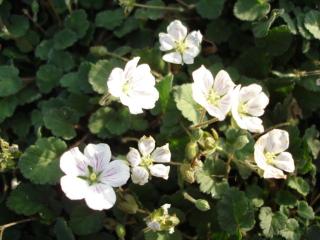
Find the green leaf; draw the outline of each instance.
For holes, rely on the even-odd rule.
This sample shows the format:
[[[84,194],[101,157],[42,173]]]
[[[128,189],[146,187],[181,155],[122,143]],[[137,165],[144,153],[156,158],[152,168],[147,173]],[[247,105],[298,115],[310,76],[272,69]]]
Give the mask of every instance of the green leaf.
[[[121,25],[125,17],[122,9],[117,9],[115,10],[107,10],[100,12],[96,15],[95,22],[96,26],[98,27],[102,27],[108,30],[112,30]]]
[[[65,27],[71,30],[77,34],[77,36],[79,39],[84,37],[88,29],[90,24],[88,20],[87,21],[87,16],[86,12],[83,9],[79,9],[79,10],[72,11],[72,13],[66,17],[65,22]]]
[[[19,15],[13,15],[15,14],[11,15],[8,23],[6,24],[2,23],[2,25],[3,25],[0,33],[0,37],[6,39],[13,39],[18,38],[24,35],[25,35],[29,28],[30,24],[29,25],[29,21],[25,16]]]
[[[88,93],[92,91],[88,79],[89,72],[91,68],[91,63],[87,62],[82,62],[79,67],[78,71],[76,72],[71,72],[66,74],[60,79],[60,83],[63,87],[67,88],[69,92],[75,93],[79,93],[83,92],[84,93]]]
[[[304,25],[307,30],[312,34],[314,38],[319,39],[320,39],[320,11],[316,10],[310,10],[305,16],[304,21]]]
[[[62,30],[61,30],[54,35],[53,40],[54,41],[53,44],[54,48],[58,50],[62,50],[71,46],[77,41],[77,34],[71,30],[67,28]]]
[[[170,233],[162,232],[157,232],[149,231],[145,233],[144,234],[145,240],[181,240],[183,239],[181,233],[177,230],[175,230],[175,232],[171,234]]]
[[[101,60],[94,64],[91,68],[89,74],[89,82],[91,85],[94,91],[100,94],[102,94],[106,93],[107,87],[107,79],[113,68],[119,66],[119,61],[115,60]]]
[[[310,220],[314,219],[315,218],[315,214],[311,206],[310,207],[306,201],[299,201],[297,207],[297,212],[299,216],[305,219]]]
[[[230,23],[220,18],[217,19],[212,21],[207,25],[206,34],[205,34],[207,38],[215,43],[220,44],[218,43],[226,42],[230,37],[234,29],[233,27],[235,27],[233,25],[229,25],[229,26],[227,29],[225,26]]]
[[[119,38],[123,37],[129,33],[130,33],[135,30],[139,28],[139,20],[136,19],[132,17],[128,17],[122,25],[117,28],[114,32],[115,35]]]
[[[196,180],[200,185],[200,191],[206,193],[210,194],[213,198],[220,198],[221,196],[228,187],[228,182],[218,176],[224,175],[226,171],[226,166],[224,161],[219,160],[207,159],[204,163],[202,167],[198,168],[195,173]],[[219,177],[214,177],[217,176]]]
[[[287,240],[301,240],[301,228],[299,228],[299,222],[295,219],[291,218],[286,221],[286,223],[285,228],[280,231],[280,235],[283,237]]]
[[[184,85],[176,86],[174,89],[174,99],[176,103],[177,107],[182,113],[183,116],[190,121],[194,123],[194,124],[199,123],[200,119],[200,113],[201,107],[193,100],[192,95],[192,91],[191,84],[182,84]]]
[[[255,223],[254,212],[253,206],[251,204],[250,200],[246,197],[245,193],[235,188],[231,188],[227,191],[226,191],[221,200],[217,203],[218,220],[220,227],[224,230],[231,234],[235,234],[239,231],[248,231],[253,228]]]
[[[30,216],[35,214],[43,210],[44,206],[41,199],[42,197],[42,193],[38,191],[34,185],[27,183],[21,183],[11,192],[7,200],[7,205],[10,209],[19,214],[24,214],[22,215]]]
[[[310,189],[310,187],[306,180],[305,180],[301,177],[297,177],[293,176],[288,178],[287,183],[289,187],[295,190],[302,195],[305,196],[309,193]]]
[[[294,206],[296,204],[297,200],[295,196],[290,192],[285,190],[281,190],[276,193],[276,197],[275,200],[278,205],[290,206]]]
[[[268,33],[266,37],[261,39],[257,39],[257,43],[259,47],[263,49],[268,53],[273,56],[278,56],[284,54],[289,48],[291,44],[292,40],[292,35],[286,25],[281,25],[283,26],[278,26],[271,29]]]
[[[12,66],[0,66],[0,97],[3,97],[15,94],[16,93],[22,88],[22,81],[19,77],[19,71],[16,67]]]
[[[41,59],[41,60],[45,60],[48,59],[49,52],[51,51],[53,44],[53,40],[51,39],[49,40],[45,40],[41,41],[39,45],[36,48],[35,52],[35,56]]]
[[[59,180],[62,175],[62,173],[59,167],[59,159],[61,154],[66,150],[67,146],[64,141],[53,137],[48,138],[41,138],[37,140],[35,144],[28,147],[22,155],[19,161],[18,165],[23,175],[34,183],[39,184],[56,184]]]
[[[152,109],[152,113],[158,114],[159,112],[163,113],[166,112],[166,108],[167,109],[170,97],[172,88],[173,76],[174,75],[169,74],[160,81],[156,86],[159,93],[159,99],[156,103],[156,105],[154,109]]]
[[[303,138],[307,143],[312,153],[314,159],[316,159],[318,157],[320,150],[319,131],[317,130],[315,125],[312,126],[306,130],[304,135]]]
[[[80,235],[86,235],[98,232],[100,230],[103,228],[105,215],[103,211],[94,211],[90,209],[85,206],[76,206],[72,211],[70,217],[69,225],[75,234]]]
[[[75,63],[73,57],[69,52],[58,50],[53,50],[49,53],[48,58],[48,63],[51,64],[55,65],[57,68],[62,69],[65,71],[69,71],[73,68],[74,68]]]
[[[200,0],[196,5],[197,12],[203,17],[205,18],[212,19],[218,18],[221,14],[224,6],[225,0]]]
[[[137,9],[135,12],[135,18],[140,19],[146,19],[157,20],[163,18],[164,14],[164,11],[161,9],[156,9],[146,8],[144,9],[140,8],[142,9]],[[144,4],[148,5],[153,6],[165,7],[165,5],[163,1],[159,0],[150,0],[152,1],[148,1]]]
[[[262,230],[265,237],[271,238],[279,234],[281,230],[282,229],[283,229],[286,223],[287,219],[287,217],[283,214],[279,212],[275,213],[273,213],[270,207],[262,207],[260,210],[259,218],[260,222],[260,226]]]
[[[273,23],[277,18],[278,17],[283,15],[284,14],[284,10],[282,9],[273,9],[270,16],[268,19],[258,23],[254,25],[253,30],[253,32],[256,38],[259,38],[267,36],[268,33],[270,28]]]
[[[62,70],[54,65],[50,64],[46,64],[41,66],[40,67],[36,74],[36,83],[39,88],[41,92],[45,93],[49,93],[53,88],[59,85],[59,81],[62,75]]]
[[[62,218],[58,218],[54,227],[54,230],[56,237],[57,240],[75,240],[75,238],[71,230],[64,219]]]
[[[252,21],[261,18],[265,16],[269,13],[270,9],[270,5],[267,0],[237,0],[237,2],[235,3],[233,11],[235,16],[241,20],[246,21]]]

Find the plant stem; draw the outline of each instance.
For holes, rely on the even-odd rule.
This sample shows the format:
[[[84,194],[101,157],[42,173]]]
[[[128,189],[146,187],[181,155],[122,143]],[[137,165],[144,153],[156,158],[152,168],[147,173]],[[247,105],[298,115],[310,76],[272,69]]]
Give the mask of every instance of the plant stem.
[[[137,211],[137,212],[142,213],[148,215],[151,213],[147,210],[142,209],[138,208]],[[0,240],[1,240],[1,239],[0,238]]]
[[[179,166],[183,165],[183,164],[179,162],[175,162],[172,161],[165,163],[169,165]]]
[[[134,6],[137,7],[151,9],[165,10],[172,11],[176,11],[183,12],[184,10],[183,8],[177,7],[173,7],[161,6],[149,5],[137,3],[135,3]]]
[[[195,125],[190,126],[189,128],[191,129],[195,129],[201,127],[205,125],[209,125],[210,124],[218,121],[218,119],[216,118],[212,118],[212,119],[205,121]]]
[[[29,219],[18,220],[20,221],[13,222],[0,226],[0,240],[4,239],[3,238],[3,234],[5,229],[19,224],[27,222],[33,221],[36,219],[34,218],[27,218]]]
[[[183,196],[184,198],[192,203],[195,203],[196,202],[196,198],[195,200],[191,195],[184,191],[183,194]]]
[[[59,26],[63,25],[62,24],[62,23],[61,19],[56,10],[51,0],[47,0],[47,2],[49,6],[52,10],[52,11],[54,14],[58,22]]]

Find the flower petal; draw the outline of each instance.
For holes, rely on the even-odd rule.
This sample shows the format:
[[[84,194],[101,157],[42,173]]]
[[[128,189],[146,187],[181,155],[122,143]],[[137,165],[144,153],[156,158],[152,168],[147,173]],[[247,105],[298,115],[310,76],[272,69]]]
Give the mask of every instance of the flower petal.
[[[132,172],[131,176],[132,182],[136,184],[143,185],[147,183],[149,179],[149,174],[147,170],[145,168],[137,166],[137,167],[132,168]]]
[[[266,163],[266,159],[264,154],[265,144],[265,138],[260,137],[256,142],[254,146],[254,159],[258,167],[264,170],[270,166]]]
[[[272,166],[267,166],[269,167],[265,169],[263,177],[266,178],[285,179],[286,179],[286,175],[283,172],[283,171]]]
[[[183,58],[183,62],[186,64],[193,64],[194,62],[194,56],[191,55],[187,53],[183,53],[182,58]]]
[[[120,97],[123,92],[123,85],[124,85],[126,81],[125,77],[124,72],[121,68],[114,68],[110,74],[108,79],[107,84],[108,90],[111,95],[115,97]]]
[[[108,164],[111,158],[111,152],[110,148],[108,144],[100,143],[98,144],[89,144],[85,147],[84,151],[84,155],[89,159],[91,167],[93,168],[95,172],[100,172],[104,170]]]
[[[194,82],[192,85],[192,96],[195,101],[202,106],[205,107],[206,104],[208,104],[207,101],[208,95],[213,85],[213,77],[210,71],[207,69],[202,65],[201,67],[196,70],[192,72],[192,75]]]
[[[176,41],[180,41],[184,40],[187,34],[187,28],[178,20],[174,20],[168,25],[167,30],[168,34]]]
[[[171,35],[164,33],[159,33],[160,50],[163,51],[167,51],[172,50],[175,46],[174,40]]]
[[[194,31],[190,32],[187,36],[185,40],[185,42],[188,48],[199,48],[202,41],[203,37],[200,31]]]
[[[232,91],[228,91],[230,92],[225,95],[219,100],[218,107],[220,110],[223,116],[223,120],[224,119],[230,110],[231,109],[232,101]]]
[[[116,195],[112,187],[108,185],[104,184],[94,184],[88,188],[85,199],[86,203],[91,209],[98,210],[100,211],[105,209],[109,209],[115,204],[116,200]]]
[[[220,121],[223,121],[225,119],[226,115],[226,114],[223,113],[220,108],[217,107],[209,104],[207,102],[203,107],[205,108],[210,116],[215,117]]]
[[[221,96],[225,95],[226,94],[230,91],[235,87],[235,85],[231,79],[229,75],[226,71],[222,70],[220,70],[216,76],[214,82],[214,90]]]
[[[239,125],[240,128],[245,129],[253,133],[262,133],[264,132],[264,128],[263,123],[261,119],[257,117],[244,116],[239,118],[242,120],[236,123],[239,124],[237,123],[241,123],[241,126]]]
[[[161,147],[157,147],[153,153],[152,153],[151,157],[154,161],[155,162],[170,162],[171,158],[171,153],[169,148],[169,144],[168,143]]]
[[[89,186],[87,182],[84,180],[74,176],[66,175],[62,177],[61,177],[60,181],[61,187],[63,191],[69,199],[74,200],[79,200],[85,198],[86,194],[85,194]]]
[[[264,110],[267,105],[268,105],[269,101],[269,99],[265,93],[261,92],[256,96],[248,101],[245,106],[248,113],[253,116],[261,116],[264,114]]]
[[[274,129],[266,134],[267,136],[266,145],[266,149],[269,153],[270,152],[277,154],[282,152],[289,148],[289,135],[287,131],[279,129]]]
[[[166,166],[162,164],[155,164],[149,167],[150,173],[152,175],[156,177],[159,177],[164,179],[167,180],[169,176],[170,166]]]
[[[262,87],[260,85],[256,84],[252,84],[241,88],[240,93],[240,101],[243,102],[243,103],[248,101],[256,96],[262,91]]]
[[[133,148],[130,147],[130,150],[128,154],[127,155],[127,159],[131,166],[134,167],[138,166],[141,162],[141,157],[139,151],[137,149]]]
[[[162,58],[164,61],[176,64],[182,64],[182,57],[180,53],[176,52],[170,52],[172,53],[165,54]]]
[[[126,184],[130,176],[130,171],[129,167],[124,160],[114,160],[109,163],[101,174],[100,178],[101,182],[109,185],[113,187],[118,187],[122,186]]]
[[[134,58],[126,63],[124,70],[125,79],[127,80],[131,78],[133,75],[137,67],[137,65],[140,59],[140,57],[134,57]]]
[[[288,152],[282,152],[274,159],[273,163],[275,166],[276,167],[287,172],[294,172],[295,168],[294,161],[291,154]]]
[[[80,152],[78,147],[74,147],[69,150],[63,154],[60,158],[60,167],[63,172],[68,175],[77,176],[82,175],[86,175],[88,168],[87,170],[88,161],[84,155]]]
[[[146,137],[147,136],[143,136],[139,141],[138,143],[138,147],[143,157],[144,156],[149,155],[154,150],[155,146],[155,141],[152,136]]]

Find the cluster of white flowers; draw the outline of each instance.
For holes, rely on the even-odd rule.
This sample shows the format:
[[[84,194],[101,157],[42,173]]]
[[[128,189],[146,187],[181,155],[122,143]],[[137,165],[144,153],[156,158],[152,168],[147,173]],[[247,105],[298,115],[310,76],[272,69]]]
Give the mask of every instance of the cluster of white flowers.
[[[112,187],[119,187],[126,184],[130,176],[130,169],[126,161],[120,160],[115,160],[111,161],[111,151],[109,145],[102,143],[97,144],[88,144],[84,150],[84,154],[80,152],[79,147],[74,147],[63,154],[60,159],[60,168],[66,175],[62,177],[60,181],[61,187],[69,199],[74,200],[79,200],[84,199],[88,206],[95,210],[109,209],[116,203],[116,195]],[[155,140],[151,137],[143,137],[139,140],[138,147],[142,155],[136,149],[131,148],[127,156],[129,162],[132,168],[132,176],[131,177],[133,182],[142,185],[146,183],[150,177],[150,174],[167,180],[169,175],[170,167],[162,164],[153,164],[153,162],[165,163],[170,161],[171,155],[168,144],[155,149]]]
[[[120,160],[111,160],[111,154],[110,147],[106,144],[88,144],[82,154],[77,147],[69,150],[62,155],[60,161],[60,168],[66,174],[61,179],[61,186],[67,197],[73,200],[84,199],[89,207],[96,210],[110,209],[116,202],[116,194],[113,188],[125,185],[130,177],[130,166],[132,183],[143,185],[147,183],[152,176],[168,179],[170,167],[163,164],[171,162],[171,154],[168,143],[156,148],[155,140],[151,137],[143,136],[138,142],[138,149],[131,148],[127,156],[127,162]],[[211,72],[206,67],[202,66],[193,72],[192,95],[193,99],[207,111],[210,115],[222,122],[230,111],[234,120],[240,128],[255,133],[264,133],[264,128],[261,118],[270,100],[262,90],[262,87],[256,84],[242,87],[234,83],[227,72],[223,70],[219,71],[214,78]],[[138,65],[140,57],[136,57],[128,61],[124,69],[114,68],[110,74],[107,83],[109,93],[120,100],[122,104],[128,107],[131,114],[143,113],[143,109],[153,109],[159,97],[159,93],[155,87],[155,79],[148,64]],[[274,129],[259,138],[254,147],[254,158],[257,164],[263,171],[263,178],[287,178],[283,171],[291,173],[295,170],[294,162],[290,153],[284,151],[289,147],[289,135],[285,130]],[[167,33],[159,33],[160,51],[171,51],[163,56],[163,60],[169,62],[177,64],[192,64],[195,58],[200,52],[202,37],[200,31],[194,31],[188,34],[187,29],[180,21],[176,20],[168,24]],[[149,229],[156,231],[166,229],[172,232],[178,220],[168,214],[169,204],[164,205],[148,219],[147,224]]]
[[[264,130],[262,120],[258,117],[263,115],[265,108],[269,102],[269,98],[262,91],[262,87],[256,84],[252,84],[241,88],[241,85],[236,86],[231,79],[229,75],[226,71],[222,70],[218,72],[214,79],[211,72],[203,66],[200,67],[192,73],[194,82],[192,85],[192,89],[193,99],[204,108],[211,116],[215,117],[220,121],[224,120],[231,110],[233,118],[239,127],[248,131],[258,133],[262,133]]]

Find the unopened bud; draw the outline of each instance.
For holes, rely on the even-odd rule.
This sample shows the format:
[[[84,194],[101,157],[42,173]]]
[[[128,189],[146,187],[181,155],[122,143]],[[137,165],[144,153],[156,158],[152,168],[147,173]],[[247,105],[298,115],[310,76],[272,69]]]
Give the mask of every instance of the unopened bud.
[[[191,142],[193,141],[189,142],[186,146],[185,151],[186,158],[189,160],[193,160],[197,155],[199,151],[199,148],[197,142]]]
[[[186,164],[181,165],[180,168],[180,172],[182,176],[183,180],[184,180],[189,183],[191,183],[191,184],[195,182],[195,174],[194,170],[191,166],[191,165],[186,163]]]
[[[212,137],[208,137],[206,138],[204,143],[206,148],[211,149],[213,149],[215,146],[215,142],[216,142],[214,138]]]
[[[216,140],[220,139],[219,138],[218,132],[214,129],[212,127],[211,131],[214,139]]]
[[[200,210],[201,211],[206,211],[210,210],[210,206],[207,200],[201,199],[197,199],[194,204],[195,204],[196,208]]]
[[[115,230],[118,237],[118,238],[122,240],[125,239],[126,232],[125,227],[121,224],[117,224]]]
[[[119,209],[126,213],[130,214],[134,214],[136,213],[138,209],[138,205],[134,197],[130,194],[124,194],[123,196],[119,198],[119,201],[117,205]]]

